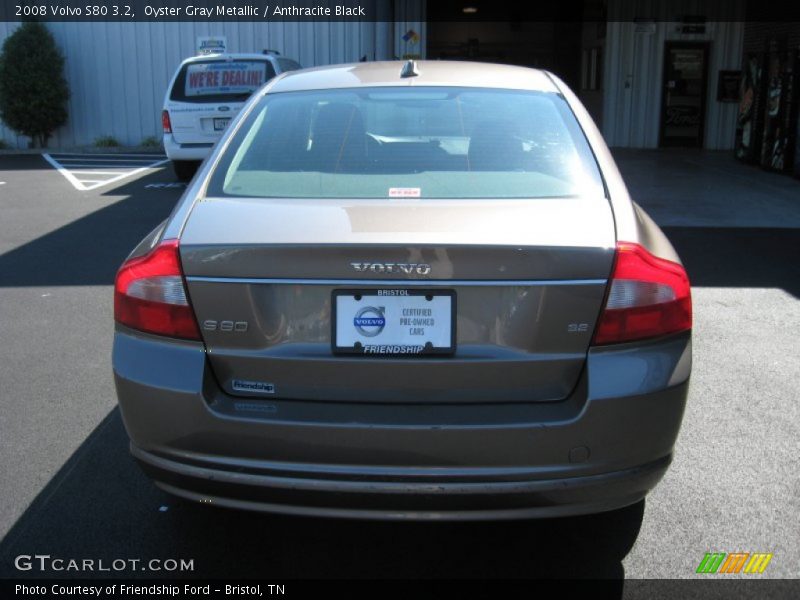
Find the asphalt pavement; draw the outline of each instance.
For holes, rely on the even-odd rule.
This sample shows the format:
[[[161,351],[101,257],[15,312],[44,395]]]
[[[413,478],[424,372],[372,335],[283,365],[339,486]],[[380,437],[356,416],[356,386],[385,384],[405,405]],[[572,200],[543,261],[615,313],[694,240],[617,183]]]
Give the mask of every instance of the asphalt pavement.
[[[115,399],[110,363],[112,335],[112,287],[115,270],[139,239],[168,216],[182,189],[167,166],[148,169],[91,190],[78,190],[40,155],[0,156],[0,564],[0,577],[66,575],[62,573],[20,572],[14,565],[15,557],[26,554],[85,559],[192,559],[194,570],[167,575],[210,577],[487,577],[590,576],[648,578],[690,578],[706,552],[774,552],[764,577],[800,576],[800,481],[798,477],[800,352],[800,182],[740,165],[724,153],[634,152],[619,153],[620,166],[636,198],[662,224],[684,260],[693,283],[695,313],[694,364],[689,402],[672,467],[645,503],[604,515],[541,521],[490,523],[388,523],[295,518],[217,509],[176,500],[153,486],[131,460]],[[98,575],[154,577],[168,573],[127,569]]]

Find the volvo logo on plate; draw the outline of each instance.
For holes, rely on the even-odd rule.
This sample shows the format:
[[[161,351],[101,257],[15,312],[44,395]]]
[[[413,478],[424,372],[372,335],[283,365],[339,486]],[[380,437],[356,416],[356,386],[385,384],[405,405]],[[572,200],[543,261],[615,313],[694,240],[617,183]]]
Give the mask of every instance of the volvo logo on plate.
[[[378,274],[387,273],[402,273],[408,275],[429,275],[431,271],[431,265],[422,263],[373,263],[367,262],[361,263],[352,261],[351,265],[356,271],[361,273],[370,272]]]
[[[386,322],[384,315],[385,307],[377,307],[367,306],[358,310],[353,320],[354,325],[357,331],[362,335],[366,337],[375,337],[383,331]]]

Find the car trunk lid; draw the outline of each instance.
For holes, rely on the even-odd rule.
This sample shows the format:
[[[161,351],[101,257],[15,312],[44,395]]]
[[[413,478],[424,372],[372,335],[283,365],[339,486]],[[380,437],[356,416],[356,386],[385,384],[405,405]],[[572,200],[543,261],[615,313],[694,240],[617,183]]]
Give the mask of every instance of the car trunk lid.
[[[613,262],[615,238],[612,213],[604,198],[570,198],[523,200],[294,200],[235,198],[207,198],[197,202],[185,226],[180,247],[190,298],[202,330],[210,363],[222,388],[235,395],[346,402],[536,402],[561,400],[570,394],[581,372]],[[453,295],[454,353],[434,356],[379,356],[337,353],[332,346],[337,294],[373,293],[381,289]]]

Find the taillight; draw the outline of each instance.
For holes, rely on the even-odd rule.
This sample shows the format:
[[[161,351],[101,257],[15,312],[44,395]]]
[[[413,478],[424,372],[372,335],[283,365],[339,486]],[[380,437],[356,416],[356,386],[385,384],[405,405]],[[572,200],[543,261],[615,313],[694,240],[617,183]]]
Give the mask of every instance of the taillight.
[[[164,133],[172,133],[171,123],[169,114],[167,110],[162,110],[162,127]]]
[[[690,284],[686,272],[680,264],[654,256],[637,243],[618,242],[616,262],[605,307],[600,317],[593,343],[599,345],[633,341],[692,329],[692,318]]]
[[[200,340],[200,336],[193,310],[189,304],[180,263],[177,240],[166,240],[144,255],[130,259],[121,266],[117,274],[115,284],[114,313],[116,322],[132,328],[150,333],[179,338]]]

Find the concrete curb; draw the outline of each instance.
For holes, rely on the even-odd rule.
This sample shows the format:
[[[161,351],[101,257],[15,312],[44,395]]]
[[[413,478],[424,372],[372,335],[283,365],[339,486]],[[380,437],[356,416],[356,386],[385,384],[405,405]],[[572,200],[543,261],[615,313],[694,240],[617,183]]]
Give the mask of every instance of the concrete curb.
[[[0,156],[9,155],[34,155],[46,153],[51,154],[74,153],[97,154],[116,154],[139,153],[146,154],[163,155],[164,151],[162,147],[140,146],[100,147],[92,146],[84,146],[80,147],[60,148],[42,148],[30,149],[10,148],[0,149]]]

